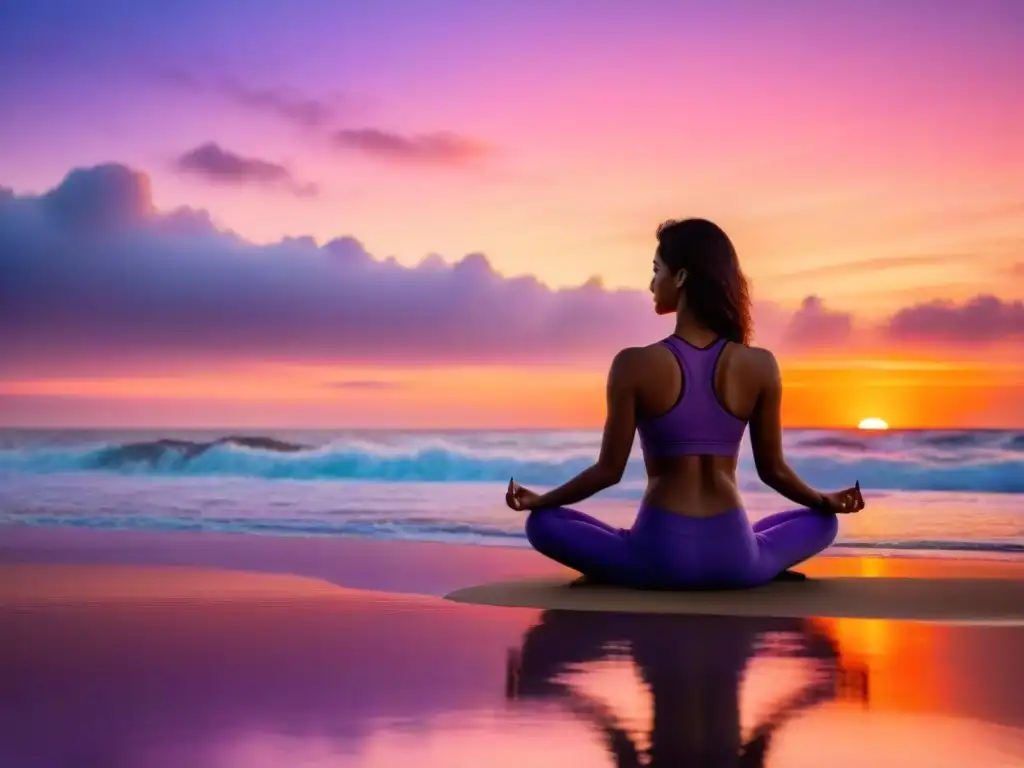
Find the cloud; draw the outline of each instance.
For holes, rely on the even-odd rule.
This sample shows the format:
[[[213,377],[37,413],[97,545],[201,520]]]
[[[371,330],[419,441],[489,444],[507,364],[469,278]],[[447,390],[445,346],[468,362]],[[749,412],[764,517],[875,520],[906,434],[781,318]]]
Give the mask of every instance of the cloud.
[[[1005,301],[993,295],[979,295],[960,305],[945,301],[938,301],[920,304],[900,310],[887,323],[887,332],[891,338],[903,341],[917,341],[975,343],[1015,338],[1024,339],[1024,301]]]
[[[315,196],[319,191],[315,184],[298,181],[285,165],[257,158],[243,156],[225,149],[214,142],[207,142],[181,154],[174,162],[175,169],[182,173],[196,175],[211,181],[238,185],[257,184],[283,189],[302,197]]]
[[[256,245],[213,226],[204,212],[185,209],[164,213],[153,209],[147,177],[122,166],[102,166],[71,172],[59,186],[42,196],[15,196],[0,204],[0,302],[0,345],[5,351],[0,367],[9,371],[43,357],[85,364],[94,359],[144,361],[173,358],[192,362],[238,360],[326,361],[401,364],[486,362],[519,363],[606,359],[610,349],[668,333],[666,324],[652,315],[648,297],[637,291],[607,291],[594,284],[563,290],[551,290],[532,277],[505,278],[497,273],[482,254],[470,254],[452,265],[434,257],[413,268],[371,257],[356,239],[344,236],[319,246],[310,238],[291,238],[269,245]]]
[[[799,309],[794,313],[785,330],[784,340],[792,346],[804,348],[829,347],[847,343],[850,339],[853,332],[853,317],[847,313],[828,310],[820,298],[812,295],[803,300]]]
[[[276,117],[304,129],[321,128],[337,117],[340,97],[325,99],[310,97],[293,88],[279,87],[253,87],[233,78],[222,78],[214,80],[207,80],[185,70],[172,67],[152,67],[149,71],[156,80],[171,87],[195,93],[211,92],[247,109]]]
[[[224,81],[220,87],[227,96],[240,105],[256,110],[270,113],[304,128],[317,128],[325,125],[335,117],[336,109],[326,101],[305,96],[293,90],[280,88],[252,88],[236,81]]]
[[[323,137],[336,148],[354,151],[380,160],[422,166],[469,166],[493,154],[493,148],[479,140],[450,131],[439,131],[410,135],[405,135],[375,127],[339,127],[339,103],[348,100],[337,97],[329,100],[310,97],[290,88],[255,87],[234,79],[205,80],[190,72],[172,67],[156,67],[148,69],[155,80],[172,87],[194,93],[213,92],[244,108],[271,115],[304,129],[322,132]]]
[[[414,164],[427,164],[461,166],[472,164],[491,154],[491,149],[485,144],[474,139],[450,132],[439,132],[407,136],[374,128],[337,130],[332,137],[337,146],[358,151],[371,156],[392,161]]]
[[[59,185],[36,200],[35,211],[43,221],[51,220],[60,222],[68,234],[80,235],[90,232],[115,232],[149,218],[154,212],[149,178],[121,165],[106,164],[87,169],[76,169],[70,172]],[[16,196],[11,199],[12,204],[26,200]],[[30,220],[24,223],[39,225],[40,219]],[[5,247],[17,248],[16,243]]]
[[[842,277],[869,272],[873,273],[883,270],[922,266],[932,267],[969,258],[961,254],[925,254],[871,258],[804,269],[773,276],[774,280],[788,280],[827,277]]]
[[[40,196],[12,195],[0,201],[0,375],[15,376],[144,368],[151,366],[225,364],[252,361],[404,365],[493,363],[533,366],[560,362],[604,365],[617,349],[663,337],[671,331],[671,320],[653,315],[649,294],[640,290],[608,290],[596,279],[572,288],[553,290],[530,276],[506,277],[496,272],[483,254],[471,254],[452,264],[434,256],[413,267],[372,257],[354,237],[340,237],[320,246],[310,238],[290,238],[263,246],[216,228],[205,212],[185,208],[165,213],[154,208],[148,178],[122,165],[73,170],[57,187]],[[961,306],[929,305],[908,308],[894,317],[889,327],[895,338],[916,333],[963,336],[966,322],[980,339],[1021,332],[1021,305],[988,297]],[[839,344],[853,333],[850,315],[828,309],[818,297],[809,297],[795,314],[771,304],[755,305],[758,343],[787,350],[804,345]],[[369,385],[338,382],[340,388]]]

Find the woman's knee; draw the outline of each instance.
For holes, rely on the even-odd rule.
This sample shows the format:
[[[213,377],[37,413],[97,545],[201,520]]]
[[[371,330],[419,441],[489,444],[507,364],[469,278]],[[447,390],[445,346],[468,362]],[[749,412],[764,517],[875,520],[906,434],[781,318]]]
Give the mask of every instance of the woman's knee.
[[[557,508],[538,508],[531,511],[528,515],[525,522],[525,531],[527,539],[535,549],[541,549],[545,543],[550,541],[552,537],[552,526],[557,524]]]
[[[837,537],[838,533],[839,525],[838,515],[830,512],[824,513],[818,511],[819,523],[821,527],[822,549],[832,545]]]

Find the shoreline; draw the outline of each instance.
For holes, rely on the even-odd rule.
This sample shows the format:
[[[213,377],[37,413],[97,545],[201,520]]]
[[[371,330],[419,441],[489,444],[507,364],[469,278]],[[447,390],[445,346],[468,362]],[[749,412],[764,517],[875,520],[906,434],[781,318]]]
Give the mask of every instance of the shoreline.
[[[524,536],[493,540],[463,541],[435,538],[413,538],[370,536],[348,533],[246,529],[224,530],[121,525],[83,526],[71,524],[62,521],[52,522],[40,519],[29,522],[0,522],[0,550],[2,550],[5,530],[28,529],[83,532],[103,534],[142,533],[156,535],[239,536],[265,539],[393,542],[400,544],[423,544],[519,551],[532,551]],[[979,546],[971,542],[940,542],[954,546],[892,546],[882,542],[840,542],[832,544],[821,557],[834,558],[860,558],[961,560],[1024,563],[1024,545],[988,546]]]
[[[347,589],[440,597],[459,589],[486,582],[528,578],[573,578],[576,573],[549,560],[528,548],[347,537],[276,536],[260,534],[135,530],[103,530],[53,526],[0,525],[0,567],[24,565],[171,567],[306,578]],[[812,577],[987,579],[1024,580],[1024,558],[1002,559],[938,556],[930,554],[910,557],[821,554],[798,567]]]

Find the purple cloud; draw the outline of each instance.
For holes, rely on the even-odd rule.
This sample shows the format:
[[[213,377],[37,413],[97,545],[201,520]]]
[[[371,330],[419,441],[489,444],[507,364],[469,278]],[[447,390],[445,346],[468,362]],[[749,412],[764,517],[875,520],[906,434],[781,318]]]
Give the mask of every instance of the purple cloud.
[[[106,164],[87,169],[76,169],[70,172],[59,185],[39,198],[21,198],[13,196],[11,204],[27,203],[26,212],[34,210],[50,221],[60,222],[64,233],[77,236],[90,232],[105,234],[124,231],[149,220],[154,211],[149,178],[118,164]],[[7,247],[18,247],[14,244]]]
[[[173,165],[178,172],[196,175],[215,182],[243,185],[253,183],[284,189],[298,196],[306,197],[316,195],[319,191],[315,184],[298,181],[285,165],[256,158],[243,156],[225,149],[214,142],[207,142],[180,155]]]
[[[373,258],[354,237],[340,237],[320,246],[310,238],[289,238],[270,245],[257,245],[215,227],[206,212],[186,209],[160,213],[152,204],[148,178],[122,165],[73,170],[57,187],[43,195],[13,195],[0,201],[0,376],[95,374],[101,370],[255,360],[403,365],[485,363],[536,365],[555,362],[605,364],[619,347],[649,343],[671,332],[671,320],[653,315],[649,294],[640,290],[608,290],[597,280],[555,291],[529,276],[505,277],[496,272],[483,254],[470,254],[453,264],[431,257],[412,267]],[[810,296],[795,315],[769,303],[755,306],[758,342],[774,348],[840,341],[849,335],[849,315],[826,309],[818,298]],[[1001,306],[1009,320],[996,318],[996,328],[1020,331],[1020,306],[983,298],[957,311],[974,318],[991,317],[975,307]],[[893,328],[902,333],[923,310],[913,307],[893,318]],[[339,388],[369,386],[366,382],[337,382]]]
[[[992,295],[979,295],[959,306],[949,301],[939,301],[920,304],[900,310],[887,323],[888,334],[894,339],[903,340],[974,343],[1024,337],[1024,301],[1005,301]]]
[[[166,213],[154,212],[146,177],[120,165],[72,171],[59,186],[42,197],[17,195],[0,204],[0,347],[0,369],[21,370],[43,358],[84,365],[95,359],[126,361],[260,359],[401,363],[524,362],[604,360],[616,347],[644,342],[671,329],[652,314],[648,297],[639,291],[607,291],[594,284],[554,291],[531,277],[506,278],[496,273],[484,255],[472,254],[453,264],[434,258],[414,267],[372,258],[355,238],[341,237],[319,246],[310,238],[291,238],[261,246],[215,228],[204,213],[186,209]],[[91,223],[87,237],[82,236],[84,223]]]
[[[853,320],[850,314],[826,309],[822,300],[818,297],[811,295],[803,300],[799,309],[794,313],[787,326],[784,335],[784,340],[794,346],[805,348],[828,347],[843,344],[849,341],[853,330]]]
[[[212,92],[244,108],[270,115],[304,128],[319,128],[330,122],[336,115],[336,99],[320,99],[305,95],[293,88],[279,87],[253,87],[233,78],[224,78],[217,80],[207,80],[185,70],[172,67],[156,67],[149,70],[152,76],[159,82],[174,88],[195,93]]]
[[[272,115],[305,129],[323,131],[326,138],[336,147],[357,152],[379,159],[404,164],[464,167],[475,163],[493,154],[493,148],[481,141],[449,131],[439,131],[409,136],[375,127],[343,128],[328,132],[328,125],[337,118],[337,98],[330,100],[312,98],[290,88],[253,87],[235,79],[226,78],[214,81],[208,81],[190,72],[176,68],[159,67],[149,70],[156,80],[171,87],[194,93],[213,92],[242,107]]]
[[[450,132],[439,132],[407,136],[374,128],[344,129],[334,132],[333,139],[337,146],[357,151],[386,160],[414,164],[430,164],[456,166],[465,166],[478,161],[491,154],[491,149],[481,141]]]
[[[392,162],[421,165],[454,166],[468,166],[492,154],[492,148],[483,142],[451,131],[439,131],[408,136],[374,127],[350,128],[338,129],[326,134],[334,146]],[[194,93],[213,92],[242,107],[272,115],[305,129],[324,130],[337,118],[337,98],[330,100],[312,98],[290,88],[253,87],[235,79],[226,78],[210,82],[182,69],[159,67],[151,70],[152,75],[163,84]]]
[[[335,114],[335,108],[326,101],[305,96],[291,89],[279,88],[254,88],[233,80],[227,80],[220,84],[220,89],[233,101],[247,108],[270,113],[304,128],[318,128],[332,120]]]

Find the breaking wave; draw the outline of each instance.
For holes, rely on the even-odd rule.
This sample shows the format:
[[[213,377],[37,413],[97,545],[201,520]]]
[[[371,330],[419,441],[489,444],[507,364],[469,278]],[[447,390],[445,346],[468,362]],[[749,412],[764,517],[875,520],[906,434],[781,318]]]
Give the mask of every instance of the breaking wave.
[[[592,433],[472,433],[422,437],[411,433],[405,437],[353,436],[306,443],[269,436],[221,436],[199,441],[160,437],[151,440],[80,443],[17,444],[8,440],[0,451],[0,470],[30,473],[81,472],[197,476],[227,476],[290,480],[324,480],[457,483],[505,482],[511,474],[537,487],[560,483],[592,462],[596,454],[598,437]],[[1024,493],[1024,432],[986,431],[889,432],[876,437],[844,431],[793,431],[786,434],[787,456],[792,466],[812,483],[839,487],[857,480],[873,490]],[[741,453],[740,474],[744,490],[763,489],[755,474],[748,448]],[[643,467],[637,452],[627,466],[626,481],[643,479]]]

